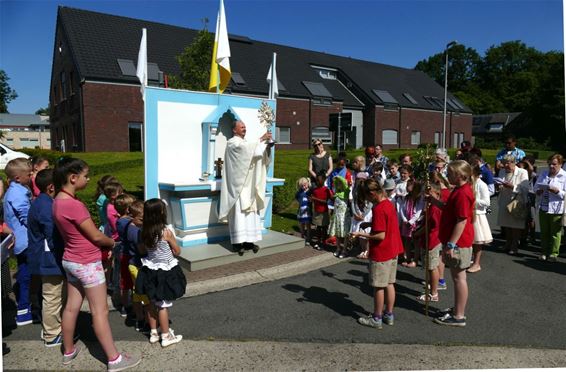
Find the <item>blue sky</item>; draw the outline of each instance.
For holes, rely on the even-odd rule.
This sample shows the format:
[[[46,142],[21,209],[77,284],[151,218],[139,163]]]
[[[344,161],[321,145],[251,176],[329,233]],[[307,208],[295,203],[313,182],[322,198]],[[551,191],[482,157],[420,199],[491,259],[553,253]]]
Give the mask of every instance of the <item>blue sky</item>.
[[[417,62],[441,51],[449,41],[455,40],[483,54],[489,47],[509,40],[520,40],[541,51],[564,50],[563,13],[561,0],[439,0],[368,0],[364,1],[344,0],[262,0],[224,0],[229,32],[258,40],[346,56],[409,68],[413,68]],[[219,0],[136,1],[132,0],[94,1],[52,1],[0,0],[0,68],[4,69],[10,78],[9,84],[20,96],[7,107],[11,113],[32,113],[48,104],[49,89],[57,7],[61,5],[199,29],[205,16],[210,20],[209,29],[213,33]]]

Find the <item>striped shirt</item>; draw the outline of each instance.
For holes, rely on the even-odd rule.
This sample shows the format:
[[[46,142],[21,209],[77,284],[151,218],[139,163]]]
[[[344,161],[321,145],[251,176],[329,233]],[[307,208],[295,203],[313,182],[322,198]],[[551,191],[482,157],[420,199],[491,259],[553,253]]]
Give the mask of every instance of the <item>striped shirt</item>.
[[[161,269],[166,271],[170,270],[178,264],[178,260],[173,256],[172,250],[167,241],[162,239],[157,241],[154,247],[147,249],[147,257],[142,257],[142,264],[153,270]]]

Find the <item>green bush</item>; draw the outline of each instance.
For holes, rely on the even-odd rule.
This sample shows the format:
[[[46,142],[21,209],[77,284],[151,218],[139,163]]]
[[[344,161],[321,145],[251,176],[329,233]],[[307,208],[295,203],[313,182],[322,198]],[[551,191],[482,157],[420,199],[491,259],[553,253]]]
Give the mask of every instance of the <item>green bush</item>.
[[[47,158],[51,166],[53,167],[59,159],[65,155],[64,153],[57,151],[50,150],[46,149],[37,149],[25,148],[20,150],[31,157],[41,156]]]

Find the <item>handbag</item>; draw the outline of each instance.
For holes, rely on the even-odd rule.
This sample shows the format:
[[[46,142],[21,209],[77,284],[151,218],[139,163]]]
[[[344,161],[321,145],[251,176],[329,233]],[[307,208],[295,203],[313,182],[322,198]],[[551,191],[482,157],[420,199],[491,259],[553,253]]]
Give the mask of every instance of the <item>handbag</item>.
[[[513,198],[506,206],[507,210],[511,215],[513,217],[519,219],[526,219],[528,215],[528,211],[527,204],[521,201],[519,195],[520,194],[516,194]]]

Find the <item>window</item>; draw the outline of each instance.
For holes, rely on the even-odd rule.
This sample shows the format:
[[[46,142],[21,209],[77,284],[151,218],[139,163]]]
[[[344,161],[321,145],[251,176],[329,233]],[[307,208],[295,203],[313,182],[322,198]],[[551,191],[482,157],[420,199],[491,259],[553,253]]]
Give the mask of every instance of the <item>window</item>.
[[[403,93],[403,96],[412,104],[416,105],[418,104],[416,100],[408,93]]]
[[[397,144],[397,131],[388,129],[382,131],[382,144],[384,145]]]
[[[235,85],[241,87],[246,87],[247,85],[246,81],[244,79],[240,73],[236,72],[232,72],[231,78]]]
[[[411,145],[418,145],[421,143],[420,138],[421,132],[419,131],[412,131],[411,136]]]
[[[136,122],[128,122],[129,145],[129,151],[132,152],[143,151],[143,138],[142,123]]]
[[[316,82],[302,81],[303,84],[310,93],[312,96],[319,97],[325,97],[332,98],[332,95],[325,86],[321,83]]]
[[[321,78],[329,80],[336,80],[337,78],[337,70],[332,68],[328,68],[316,66],[312,66],[317,73],[318,73]]]
[[[373,89],[373,93],[384,103],[390,103],[397,104],[398,102],[389,92],[385,90],[381,90]]]
[[[434,135],[434,142],[439,148],[441,145],[442,133],[440,132],[435,132]]]
[[[133,61],[128,59],[117,59],[117,63],[119,64],[120,69],[123,76],[136,76],[136,68]]]
[[[321,141],[325,144],[331,144],[333,143],[332,139],[332,135],[328,127],[324,127],[320,126],[318,127],[314,127],[312,130],[311,140],[314,139],[321,139]]]
[[[60,73],[60,77],[61,93],[61,100],[63,100],[67,98],[66,79],[66,75],[64,71]]]
[[[452,143],[452,147],[459,147],[460,144],[463,140],[464,142],[464,133],[462,132],[456,132],[453,134],[453,138],[454,142]]]
[[[275,139],[278,143],[283,144],[290,144],[291,142],[290,132],[290,128],[286,127],[277,127],[276,130],[276,134]]]

